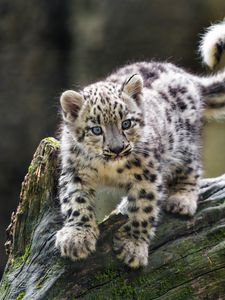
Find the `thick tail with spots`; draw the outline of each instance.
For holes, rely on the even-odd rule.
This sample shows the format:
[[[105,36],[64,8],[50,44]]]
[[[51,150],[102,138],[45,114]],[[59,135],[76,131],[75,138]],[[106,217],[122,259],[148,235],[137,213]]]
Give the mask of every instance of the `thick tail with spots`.
[[[220,67],[225,67],[225,19],[223,22],[219,23],[208,28],[205,34],[203,35],[200,46],[200,53],[203,61],[209,68],[214,69]],[[225,114],[225,69],[223,71],[211,76],[199,78],[203,96],[205,101],[205,115],[208,117],[217,117],[221,115],[224,116]]]

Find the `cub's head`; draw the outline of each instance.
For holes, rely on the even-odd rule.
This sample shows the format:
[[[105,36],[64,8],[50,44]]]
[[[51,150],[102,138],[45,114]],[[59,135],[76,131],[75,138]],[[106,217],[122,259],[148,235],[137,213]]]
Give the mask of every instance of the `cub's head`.
[[[109,82],[99,82],[89,86],[79,93],[71,90],[64,92],[60,99],[62,110],[63,118],[66,125],[75,142],[80,144],[84,150],[93,156],[108,160],[121,158],[130,154],[141,137],[144,124],[142,105],[142,97],[143,81],[140,75],[135,74],[126,81],[122,86]]]

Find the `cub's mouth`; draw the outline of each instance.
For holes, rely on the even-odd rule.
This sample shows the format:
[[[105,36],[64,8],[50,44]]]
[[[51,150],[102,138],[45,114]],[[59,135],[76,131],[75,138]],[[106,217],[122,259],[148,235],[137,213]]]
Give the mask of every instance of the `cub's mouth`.
[[[112,154],[110,155],[106,154],[108,155],[103,154],[103,158],[108,161],[110,160],[111,161],[117,161],[127,158],[131,153],[131,151],[121,154]]]

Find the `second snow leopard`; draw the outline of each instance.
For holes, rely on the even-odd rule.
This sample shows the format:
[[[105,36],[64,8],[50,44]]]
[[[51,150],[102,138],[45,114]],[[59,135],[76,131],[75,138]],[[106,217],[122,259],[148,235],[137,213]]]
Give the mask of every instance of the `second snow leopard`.
[[[63,122],[61,140],[61,164],[62,168],[59,185],[59,193],[62,213],[65,219],[63,228],[56,233],[56,246],[60,251],[62,256],[69,257],[73,260],[83,259],[95,250],[99,232],[95,214],[96,191],[100,185],[108,185],[126,189],[127,195],[126,201],[128,220],[126,224],[119,229],[114,238],[114,248],[119,259],[131,267],[135,268],[146,265],[148,261],[148,251],[150,240],[154,235],[161,205],[165,207],[167,211],[188,215],[192,215],[196,212],[199,189],[199,180],[201,176],[201,165],[199,157],[200,135],[201,122],[203,110],[210,110],[214,111],[225,106],[225,73],[207,77],[194,76],[171,64],[151,62],[142,62],[123,67],[103,81],[91,85],[78,92],[72,91],[67,91],[63,93],[60,100],[62,109]],[[204,38],[202,45],[202,51],[205,61],[211,66],[218,62],[225,44],[225,22],[211,28]]]

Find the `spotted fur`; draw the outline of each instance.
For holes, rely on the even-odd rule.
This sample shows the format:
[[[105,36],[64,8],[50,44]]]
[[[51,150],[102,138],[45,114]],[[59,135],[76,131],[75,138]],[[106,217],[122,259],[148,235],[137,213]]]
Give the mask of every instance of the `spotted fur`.
[[[151,62],[141,62],[123,67],[103,81],[91,85],[86,87],[78,93],[74,91],[67,91],[62,94],[61,99],[63,122],[61,140],[61,153],[62,169],[59,184],[59,193],[62,213],[65,219],[64,227],[56,233],[56,246],[60,249],[61,255],[69,257],[73,260],[84,258],[94,251],[99,233],[95,213],[95,196],[99,185],[106,185],[126,189],[127,196],[123,202],[128,218],[127,223],[119,229],[114,238],[114,249],[119,259],[131,267],[135,268],[147,265],[148,261],[148,249],[150,241],[154,234],[161,206],[165,207],[167,211],[191,216],[196,212],[199,189],[199,181],[201,174],[201,165],[199,157],[201,121],[203,109],[207,104],[203,98],[211,92],[210,85],[215,81],[215,77],[202,78],[194,76],[171,64]],[[217,77],[217,84],[223,86],[224,73]]]

